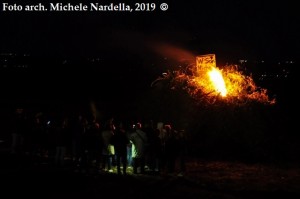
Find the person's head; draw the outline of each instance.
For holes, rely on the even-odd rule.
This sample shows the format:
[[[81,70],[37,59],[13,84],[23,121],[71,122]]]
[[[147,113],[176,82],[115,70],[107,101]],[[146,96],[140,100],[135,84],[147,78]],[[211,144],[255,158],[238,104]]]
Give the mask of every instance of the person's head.
[[[141,129],[142,128],[142,124],[138,122],[137,124],[136,122],[136,129]]]
[[[173,129],[172,128],[170,124],[166,124],[164,127],[167,132],[169,132]]]
[[[24,111],[24,109],[22,108],[16,108],[16,113],[18,114],[22,114]]]
[[[163,130],[164,124],[163,122],[162,122],[158,122],[157,125],[157,129],[161,130],[162,128]]]
[[[124,127],[124,123],[120,120],[115,120],[114,124],[116,129],[123,129]]]

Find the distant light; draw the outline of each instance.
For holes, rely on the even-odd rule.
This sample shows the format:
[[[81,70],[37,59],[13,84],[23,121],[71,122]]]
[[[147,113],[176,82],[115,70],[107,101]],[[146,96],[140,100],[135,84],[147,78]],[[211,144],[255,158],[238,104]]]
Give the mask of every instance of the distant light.
[[[246,63],[248,61],[246,60],[239,60],[240,63],[243,64],[241,63]]]

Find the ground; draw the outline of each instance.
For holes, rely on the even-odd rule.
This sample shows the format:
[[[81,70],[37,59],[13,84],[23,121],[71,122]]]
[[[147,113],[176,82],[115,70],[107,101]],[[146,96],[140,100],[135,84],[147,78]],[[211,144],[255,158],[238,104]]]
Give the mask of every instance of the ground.
[[[205,160],[197,158],[189,158],[187,162],[187,172],[182,176],[174,175],[152,175],[148,174],[142,175],[134,175],[130,173],[126,176],[120,176],[115,173],[97,172],[94,169],[84,173],[70,168],[57,168],[44,164],[35,165],[29,164],[24,164],[26,160],[14,162],[9,155],[1,154],[4,161],[1,165],[0,173],[2,183],[2,194],[12,197],[21,196],[27,198],[49,198],[53,199],[66,198],[98,198],[102,197],[117,198],[188,198],[216,198],[220,199],[263,198],[300,198],[300,167],[288,165],[282,166],[255,164],[248,164],[230,161],[219,161]]]

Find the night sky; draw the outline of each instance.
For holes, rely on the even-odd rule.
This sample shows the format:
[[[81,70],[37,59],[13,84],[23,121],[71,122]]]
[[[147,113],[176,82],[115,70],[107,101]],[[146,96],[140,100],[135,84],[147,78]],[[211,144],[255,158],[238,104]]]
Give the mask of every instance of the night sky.
[[[85,90],[87,94],[100,89],[105,91],[118,90],[110,93],[117,93],[121,90],[122,95],[131,95],[146,88],[156,76],[165,70],[174,67],[179,61],[186,60],[193,61],[195,55],[202,54],[215,53],[217,57],[217,63],[223,63],[240,59],[262,59],[273,60],[298,59],[299,47],[299,21],[298,6],[288,1],[277,2],[243,1],[207,1],[203,2],[169,1],[169,10],[165,11],[158,10],[160,2],[156,2],[157,7],[155,12],[112,12],[108,13],[92,12],[0,12],[0,22],[1,26],[0,37],[0,53],[7,53],[28,54],[38,60],[34,67],[34,71],[21,73],[14,79],[10,78],[11,85],[16,81],[18,86],[12,87],[22,92],[25,97],[29,86],[34,96],[66,90],[71,92],[63,92],[66,96],[79,90]],[[36,82],[42,85],[47,89],[38,90]],[[6,81],[4,90],[10,90],[9,83]],[[29,83],[29,79],[34,79],[36,83]],[[37,71],[40,75],[34,75]],[[64,81],[63,88],[60,87]]]
[[[295,57],[299,42],[298,35],[299,17],[296,4],[287,1],[267,3],[256,1],[213,1],[186,3],[182,1],[173,1],[169,3],[169,10],[164,12],[159,10],[158,5],[156,11],[152,12],[135,13],[113,12],[109,13],[89,12],[82,13],[78,12],[47,12],[43,13],[35,12],[1,12],[1,52],[17,51],[35,54],[51,54],[65,56],[101,56],[101,53],[110,53],[116,50],[125,52],[138,53],[142,50],[148,50],[145,42],[150,41],[163,42],[178,46],[194,52],[213,53],[225,54],[230,58],[236,56],[274,56],[278,57],[290,55]]]

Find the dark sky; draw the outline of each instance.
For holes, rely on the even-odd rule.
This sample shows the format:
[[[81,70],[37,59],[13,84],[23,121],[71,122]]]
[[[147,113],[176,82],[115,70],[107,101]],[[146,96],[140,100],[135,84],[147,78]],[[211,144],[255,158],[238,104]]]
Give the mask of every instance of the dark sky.
[[[242,1],[231,0],[229,1],[212,1],[200,2],[173,1],[169,3],[169,10],[164,12],[159,10],[159,2],[157,2],[157,10],[153,12],[133,13],[116,12],[110,13],[88,12],[84,13],[72,12],[55,13],[51,12],[38,13],[12,12],[1,12],[0,22],[1,26],[1,51],[17,51],[42,54],[54,54],[65,56],[88,56],[93,55],[97,56],[102,53],[125,52],[135,54],[151,51],[146,42],[163,42],[197,53],[216,53],[223,57],[246,56],[262,56],[275,57],[297,56],[299,49],[299,40],[298,36],[299,16],[296,4],[285,1],[278,2]]]

